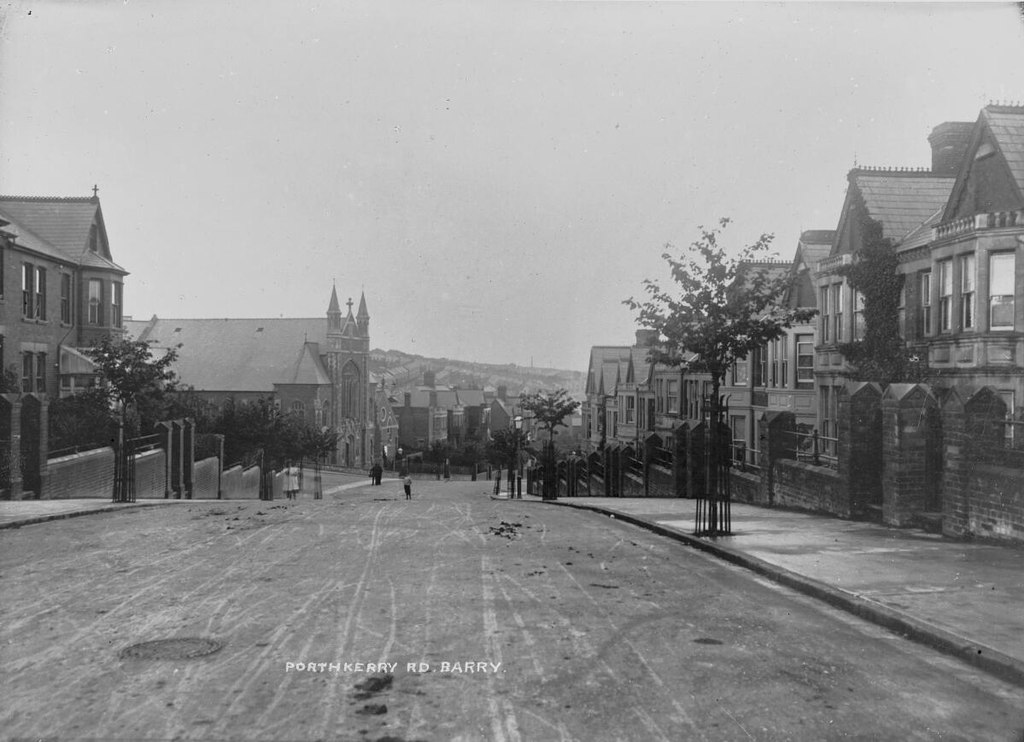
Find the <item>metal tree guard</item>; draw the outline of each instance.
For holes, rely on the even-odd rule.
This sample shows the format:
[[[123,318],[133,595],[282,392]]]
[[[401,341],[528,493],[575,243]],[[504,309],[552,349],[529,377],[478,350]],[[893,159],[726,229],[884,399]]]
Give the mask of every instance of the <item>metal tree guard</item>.
[[[704,456],[704,492],[696,498],[695,535],[710,536],[731,535],[731,503],[730,474],[731,460],[729,455],[730,437],[726,421],[728,417],[728,405],[721,396],[712,410],[711,399],[705,400],[703,419],[705,423],[705,430],[703,450]]]

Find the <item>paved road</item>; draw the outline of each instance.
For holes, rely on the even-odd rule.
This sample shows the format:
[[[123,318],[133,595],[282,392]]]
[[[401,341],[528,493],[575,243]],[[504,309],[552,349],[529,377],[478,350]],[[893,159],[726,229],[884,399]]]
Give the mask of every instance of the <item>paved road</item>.
[[[1019,740],[1024,724],[1021,690],[662,537],[599,515],[531,502],[490,500],[488,483],[415,482],[413,500],[406,503],[395,480],[381,486],[336,491],[320,501],[186,503],[57,521],[0,532],[0,658],[4,670],[0,727],[8,738],[355,740],[839,740]],[[131,644],[170,638],[210,638],[224,646],[207,657],[174,660],[140,659],[122,655]]]

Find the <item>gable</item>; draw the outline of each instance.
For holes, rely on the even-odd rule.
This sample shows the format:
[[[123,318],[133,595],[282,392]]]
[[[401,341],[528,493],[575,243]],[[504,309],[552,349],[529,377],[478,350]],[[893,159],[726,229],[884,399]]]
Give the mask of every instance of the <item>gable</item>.
[[[989,109],[984,110],[976,125],[965,157],[949,200],[943,214],[944,221],[986,213],[1015,210],[1024,207],[1024,119],[1024,107],[1018,116]]]

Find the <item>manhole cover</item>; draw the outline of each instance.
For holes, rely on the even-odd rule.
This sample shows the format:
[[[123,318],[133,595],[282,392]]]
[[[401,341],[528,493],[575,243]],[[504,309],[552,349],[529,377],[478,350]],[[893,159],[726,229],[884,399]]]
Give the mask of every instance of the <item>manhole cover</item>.
[[[119,656],[123,659],[182,660],[197,658],[212,654],[220,650],[224,644],[214,640],[205,638],[173,638],[144,642],[127,647],[121,651]]]

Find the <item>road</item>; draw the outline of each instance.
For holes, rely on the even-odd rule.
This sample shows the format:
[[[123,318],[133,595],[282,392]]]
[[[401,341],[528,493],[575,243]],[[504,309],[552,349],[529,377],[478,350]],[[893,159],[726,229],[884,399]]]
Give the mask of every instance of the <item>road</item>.
[[[490,500],[488,483],[415,482],[413,501],[405,501],[398,481],[386,479],[383,486],[329,491],[324,500],[196,502],[55,521],[0,533],[0,646],[3,676],[0,728],[7,739],[284,740],[1021,740],[1024,718],[1021,689],[662,537],[596,514],[532,502]],[[139,659],[134,644],[171,638],[212,640],[223,646],[208,656],[180,659]],[[162,650],[202,648],[185,641]]]

